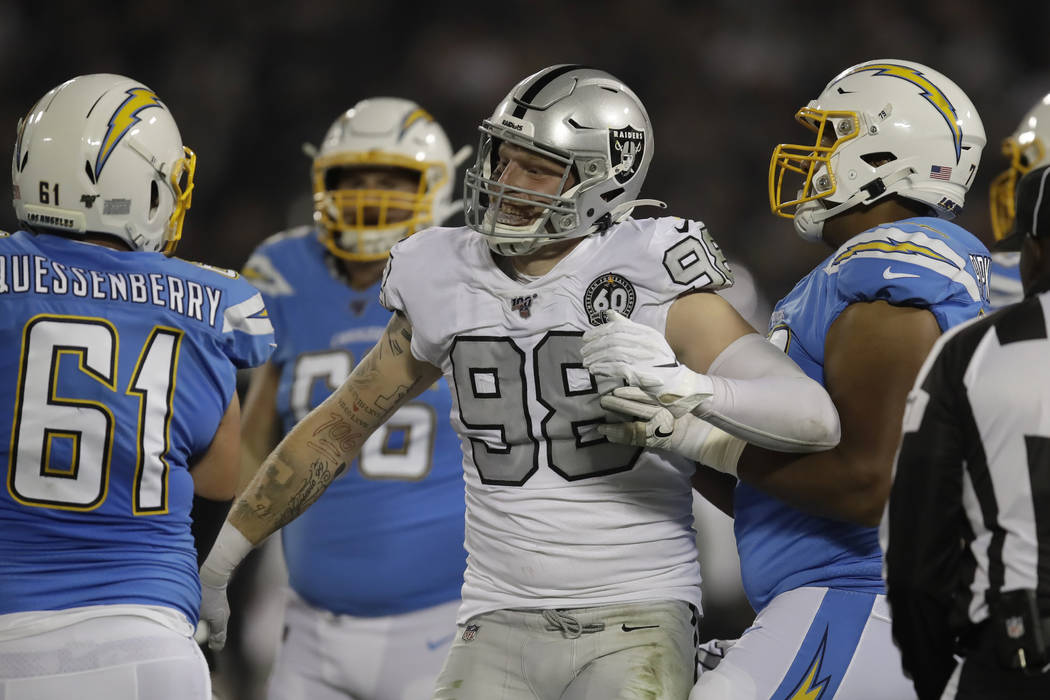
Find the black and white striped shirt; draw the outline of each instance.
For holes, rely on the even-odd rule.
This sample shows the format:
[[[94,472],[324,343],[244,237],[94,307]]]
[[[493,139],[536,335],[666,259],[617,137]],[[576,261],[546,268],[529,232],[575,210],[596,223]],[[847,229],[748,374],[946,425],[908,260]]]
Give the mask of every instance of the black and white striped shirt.
[[[953,667],[954,640],[967,629],[988,618],[988,595],[1018,589],[1037,589],[1041,615],[1050,616],[1050,340],[1048,334],[1050,291],[950,330],[932,349],[909,396],[890,500],[883,521],[881,534],[888,594],[894,618],[893,631],[908,670],[923,697],[922,684],[945,682]]]

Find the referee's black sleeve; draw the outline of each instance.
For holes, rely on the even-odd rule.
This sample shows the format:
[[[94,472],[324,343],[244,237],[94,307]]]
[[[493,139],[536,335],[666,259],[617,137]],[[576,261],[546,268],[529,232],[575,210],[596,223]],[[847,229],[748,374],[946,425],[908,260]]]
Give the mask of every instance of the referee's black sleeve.
[[[955,634],[950,623],[952,599],[963,546],[960,535],[966,517],[962,507],[963,442],[957,417],[959,390],[950,364],[950,347],[940,343],[933,351],[949,348],[949,356],[942,353],[928,360],[909,398],[887,514],[885,565],[888,601],[892,611],[892,633],[901,651],[905,671],[912,677],[920,698],[939,698],[955,666],[953,655]]]

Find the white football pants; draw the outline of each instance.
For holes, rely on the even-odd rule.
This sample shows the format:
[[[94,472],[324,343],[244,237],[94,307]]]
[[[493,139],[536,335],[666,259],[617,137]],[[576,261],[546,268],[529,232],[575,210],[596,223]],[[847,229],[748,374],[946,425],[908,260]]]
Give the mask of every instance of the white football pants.
[[[46,632],[0,641],[0,700],[211,700],[211,683],[207,664],[199,647],[190,635],[192,628],[186,623],[186,633],[182,634],[152,620],[132,615],[118,615],[92,618],[57,627],[53,624]]]
[[[310,606],[298,596],[291,592],[285,614],[283,639],[278,650],[268,688],[268,700],[428,700],[431,696],[434,684],[455,635],[458,600],[422,610],[388,617],[364,618],[336,614]]]
[[[435,688],[434,700],[685,700],[694,679],[698,618],[691,606],[679,600],[547,611],[537,610],[501,610],[476,616],[461,626]]]
[[[912,682],[904,676],[898,651],[892,640],[888,607],[882,595],[813,587],[807,587],[786,592],[775,597],[759,614],[714,670],[702,673],[688,700],[788,700],[796,698],[859,700],[913,700],[916,696]]]

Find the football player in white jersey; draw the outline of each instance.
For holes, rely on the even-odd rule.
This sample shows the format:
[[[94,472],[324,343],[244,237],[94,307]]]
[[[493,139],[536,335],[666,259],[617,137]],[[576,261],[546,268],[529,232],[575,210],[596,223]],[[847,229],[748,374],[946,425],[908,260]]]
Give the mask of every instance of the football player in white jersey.
[[[750,700],[811,697],[893,700],[915,697],[891,638],[876,527],[886,501],[906,397],[928,351],[943,330],[982,313],[988,297],[989,251],[976,237],[949,221],[961,208],[985,143],[984,127],[972,103],[958,86],[934,69],[904,60],[877,60],[850,67],[831,80],[820,95],[797,113],[796,120],[814,134],[810,143],[779,145],[771,158],[769,185],[773,213],[792,218],[797,232],[807,240],[826,243],[834,252],[774,307],[769,338],[830,391],[842,419],[842,441],[832,450],[795,457],[747,447],[739,460],[739,482],[715,479],[706,469],[695,485],[733,513],[745,589],[758,617],[713,672],[704,673],[691,696],[695,699]]]
[[[606,415],[599,405],[599,384],[617,385],[594,376],[626,371],[665,400],[667,416],[691,412],[769,447],[793,450],[828,449],[838,441],[838,421],[827,394],[712,291],[732,283],[723,256],[701,222],[675,217],[635,220],[631,210],[652,201],[637,198],[653,153],[652,123],[636,94],[609,73],[572,64],[546,68],[521,81],[482,124],[479,152],[465,179],[467,227],[428,229],[395,245],[383,281],[382,302],[396,312],[383,337],[336,392],[295,427],[270,456],[232,511],[202,571],[208,600],[202,606],[216,644],[222,644],[228,612],[224,588],[232,570],[252,546],[299,514],[357,454],[366,438],[399,406],[444,374],[452,390],[452,422],[461,436],[466,494],[467,567],[457,636],[435,689],[436,699],[623,698],[685,699],[693,682],[700,596],[689,483],[694,464],[669,452],[616,445],[604,437]],[[740,449],[719,429],[666,433],[656,425],[654,439],[673,449],[686,437],[707,462],[731,470]],[[658,359],[645,364],[606,360],[606,352],[626,346]],[[685,383],[689,390],[671,398],[660,386]],[[612,328],[629,337],[624,344],[608,338]],[[594,375],[582,366],[584,353],[592,359]]]
[[[994,179],[990,189],[989,205],[994,245],[1006,237],[1014,227],[1016,186],[1021,176],[1033,169],[1050,163],[1050,94],[1046,94],[1024,116],[1015,131],[1003,141],[1002,152],[1009,160],[1007,168]],[[1019,301],[1024,297],[1019,270],[1020,252],[1004,250],[993,250],[990,274],[990,298],[992,310]]]
[[[284,627],[268,690],[271,700],[420,700],[428,696],[451,643],[466,557],[463,547],[464,497],[459,441],[449,422],[451,402],[446,382],[437,382],[373,436],[360,457],[308,512],[283,529],[281,540],[291,590],[284,616]],[[333,121],[313,162],[315,226],[303,226],[271,236],[252,253],[243,274],[262,291],[277,334],[278,348],[269,362],[254,372],[244,407],[242,463],[248,479],[291,427],[326,398],[381,336],[391,314],[378,303],[381,278],[390,247],[403,237],[441,222],[457,210],[452,195],[456,164],[470,153],[469,147],[455,155],[442,127],[418,104],[402,98],[380,97],[360,101]],[[370,576],[353,575],[369,568]]]
[[[21,120],[11,166],[15,213],[23,229],[0,237],[0,456],[6,488],[0,490],[0,698],[8,700],[211,700],[209,668],[193,636],[201,600],[190,515],[194,495],[217,501],[232,499],[237,485],[240,409],[236,388],[236,369],[261,364],[273,350],[273,332],[260,293],[234,272],[173,258],[193,192],[196,157],[184,144],[169,109],[150,88],[123,75],[97,74],[74,77],[46,93]]]

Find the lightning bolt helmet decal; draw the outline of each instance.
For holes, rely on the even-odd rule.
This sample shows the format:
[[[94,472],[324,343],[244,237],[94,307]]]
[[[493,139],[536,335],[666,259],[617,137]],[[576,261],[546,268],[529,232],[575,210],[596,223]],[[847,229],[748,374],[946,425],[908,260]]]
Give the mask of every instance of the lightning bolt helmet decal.
[[[873,71],[878,76],[889,76],[907,81],[920,88],[920,94],[935,108],[945,121],[951,133],[956,157],[956,164],[960,161],[963,134],[959,121],[959,116],[955,107],[942,89],[930,80],[922,71],[903,65],[891,63],[872,63],[858,66],[844,75],[840,76],[839,80],[862,71]]]
[[[163,108],[156,94],[145,87],[134,87],[126,91],[128,96],[117,108],[109,119],[107,131],[101,142],[94,169],[94,176],[97,181],[103,168],[117,145],[133,126],[141,121],[140,112],[153,107]]]

